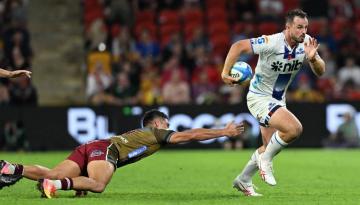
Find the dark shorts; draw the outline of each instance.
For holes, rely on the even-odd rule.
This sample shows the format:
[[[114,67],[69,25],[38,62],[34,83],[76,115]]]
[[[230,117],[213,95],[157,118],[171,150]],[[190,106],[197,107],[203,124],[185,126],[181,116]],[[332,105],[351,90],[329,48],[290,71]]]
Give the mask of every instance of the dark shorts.
[[[103,160],[108,161],[113,164],[116,169],[116,164],[117,156],[113,149],[109,149],[109,147],[113,147],[115,146],[110,146],[111,144],[110,140],[94,140],[82,145],[78,146],[70,155],[67,159],[73,161],[79,165],[81,172],[83,176],[87,176],[87,164],[92,161],[99,160]]]

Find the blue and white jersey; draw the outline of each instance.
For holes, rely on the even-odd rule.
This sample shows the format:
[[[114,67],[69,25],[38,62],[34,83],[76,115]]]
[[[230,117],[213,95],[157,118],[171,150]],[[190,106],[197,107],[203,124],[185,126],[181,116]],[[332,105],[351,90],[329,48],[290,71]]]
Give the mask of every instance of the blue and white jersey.
[[[296,75],[298,71],[302,68],[303,62],[305,58],[304,43],[300,43],[292,49],[286,42],[284,33],[283,32],[270,35],[250,39],[252,48],[254,53],[259,55],[259,56],[254,76],[250,84],[249,92],[265,96],[271,96],[276,99],[281,101],[285,101],[285,94],[290,84]],[[308,42],[311,36],[306,35],[304,42]]]

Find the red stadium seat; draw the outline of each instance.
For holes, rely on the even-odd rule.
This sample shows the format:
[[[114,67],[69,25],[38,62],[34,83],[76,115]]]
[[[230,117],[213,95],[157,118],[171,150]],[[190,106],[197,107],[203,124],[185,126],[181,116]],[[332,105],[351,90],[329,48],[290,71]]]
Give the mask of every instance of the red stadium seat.
[[[208,31],[210,36],[215,36],[221,34],[229,34],[229,26],[227,22],[214,22],[216,23],[209,24],[208,27]]]
[[[182,14],[182,18],[183,18],[185,24],[191,23],[195,23],[202,24],[204,19],[204,15],[201,9],[194,8],[194,9],[187,10]]]
[[[179,33],[181,31],[181,27],[180,24],[172,24],[170,25],[164,25],[160,27],[160,32],[159,32],[161,37],[167,36],[171,35],[175,33]]]
[[[141,11],[137,12],[135,16],[136,16],[136,23],[149,22],[150,22],[154,23],[155,21],[155,15],[153,11],[149,10],[143,10],[145,11]]]
[[[85,13],[84,18],[84,20],[85,30],[87,30],[93,21],[99,18],[102,19],[104,18],[103,10],[97,9],[95,10],[90,10],[90,11]]]
[[[198,23],[199,22],[195,22],[193,23],[188,23],[184,25],[184,32],[185,42],[189,42],[192,38],[195,30],[200,27],[203,27],[203,25]]]
[[[160,25],[172,24],[176,24],[180,23],[180,19],[177,11],[169,10],[164,10],[159,14],[159,18],[158,20]]]
[[[230,46],[230,40],[229,35],[223,34],[224,35],[219,35],[211,37],[210,40],[213,48],[212,52],[214,56],[215,55],[225,56]]]
[[[334,38],[337,40],[341,39],[343,35],[344,28],[346,28],[351,25],[349,23],[346,18],[335,18],[331,23],[331,29],[334,35]]]
[[[279,32],[280,31],[279,28],[278,24],[273,22],[262,22],[264,23],[260,23],[258,27],[258,31],[260,35],[267,35]]]
[[[299,8],[299,2],[300,4],[299,0],[282,0],[283,5],[284,7],[283,11],[286,12],[293,9],[298,8]]]
[[[227,23],[228,17],[226,13],[225,9],[221,8],[211,8],[213,9],[208,9],[207,12],[207,19],[208,23],[211,23],[217,21],[226,21]]]
[[[323,18],[319,19],[311,19],[309,23],[308,33],[312,36],[317,36],[320,32],[320,30],[328,24],[327,19]]]
[[[216,8],[220,8],[225,9],[226,7],[226,1],[224,0],[206,0],[206,7],[207,9]]]
[[[359,35],[360,37],[360,20],[356,20],[358,21],[355,23],[355,29],[358,37]]]
[[[111,34],[112,38],[115,38],[121,31],[121,26],[118,24],[113,24],[111,27]]]

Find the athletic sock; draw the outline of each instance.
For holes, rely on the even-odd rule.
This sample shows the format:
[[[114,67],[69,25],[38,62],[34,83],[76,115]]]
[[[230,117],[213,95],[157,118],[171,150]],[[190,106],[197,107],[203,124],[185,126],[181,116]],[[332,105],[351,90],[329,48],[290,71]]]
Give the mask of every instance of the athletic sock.
[[[266,161],[272,161],[273,157],[279,153],[282,149],[288,145],[288,143],[284,142],[280,137],[278,133],[278,131],[276,131],[272,136],[265,150],[265,151],[262,156],[262,159]]]
[[[12,164],[8,163],[8,169],[5,170],[7,171],[3,170],[4,171],[6,171],[2,173],[2,174],[17,175],[22,175],[23,173],[23,165],[19,164]]]
[[[19,164],[16,164],[15,166],[14,175],[23,175],[23,171],[24,169],[23,165]]]
[[[53,180],[53,182],[57,190],[71,190],[73,187],[73,182],[71,178],[63,178],[65,179],[57,180]]]
[[[247,164],[245,166],[241,173],[238,176],[239,179],[244,182],[250,182],[252,177],[256,172],[258,169],[257,164],[258,150],[255,150]]]

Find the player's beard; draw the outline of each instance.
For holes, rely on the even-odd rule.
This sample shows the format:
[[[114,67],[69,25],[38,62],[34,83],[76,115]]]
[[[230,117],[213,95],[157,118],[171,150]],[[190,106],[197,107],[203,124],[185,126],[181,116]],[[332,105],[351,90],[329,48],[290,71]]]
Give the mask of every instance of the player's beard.
[[[300,35],[302,36],[297,37],[294,35],[293,34],[292,39],[297,43],[303,43],[305,38],[305,35]]]

